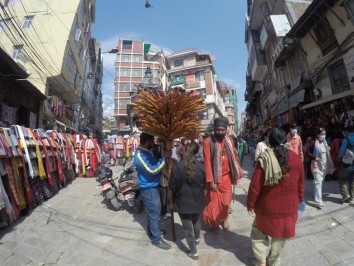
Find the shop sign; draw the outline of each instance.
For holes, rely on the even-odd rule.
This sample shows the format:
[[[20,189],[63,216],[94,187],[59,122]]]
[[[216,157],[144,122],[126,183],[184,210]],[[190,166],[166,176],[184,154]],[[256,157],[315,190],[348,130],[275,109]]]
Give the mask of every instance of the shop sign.
[[[171,80],[171,85],[175,85],[184,84],[186,83],[186,80],[184,76],[178,76],[176,77],[172,77]]]

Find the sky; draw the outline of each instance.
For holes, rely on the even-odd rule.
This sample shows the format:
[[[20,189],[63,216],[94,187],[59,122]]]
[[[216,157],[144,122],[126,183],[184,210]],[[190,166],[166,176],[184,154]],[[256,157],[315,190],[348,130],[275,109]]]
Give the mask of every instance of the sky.
[[[117,46],[119,38],[133,38],[150,43],[155,47],[162,48],[165,54],[171,53],[189,48],[193,48],[199,51],[206,51],[215,56],[214,63],[219,80],[235,87],[237,92],[239,120],[241,112],[245,109],[246,104],[244,98],[246,71],[248,57],[244,37],[247,0],[149,0],[153,8],[144,8],[145,0],[96,0],[96,21],[92,28],[92,35],[101,45],[102,52],[106,52]],[[104,67],[102,88],[104,116],[109,116],[113,115],[114,97],[114,80],[115,72],[114,63],[116,56],[112,54],[103,54]]]

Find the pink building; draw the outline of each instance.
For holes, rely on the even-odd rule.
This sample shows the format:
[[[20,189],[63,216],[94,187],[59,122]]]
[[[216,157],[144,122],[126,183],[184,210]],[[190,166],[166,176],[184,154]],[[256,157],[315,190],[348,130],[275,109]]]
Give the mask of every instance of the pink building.
[[[137,85],[142,83],[147,67],[151,69],[154,81],[160,84],[164,90],[166,87],[166,70],[164,56],[162,51],[153,51],[150,46],[151,45],[141,41],[123,39],[118,40],[118,48],[117,59],[115,65],[116,70],[115,81],[115,87],[114,100],[115,104],[114,109],[114,116],[117,122],[118,132],[123,134],[131,132],[131,127],[128,109],[129,104],[131,104],[131,93],[135,91]]]

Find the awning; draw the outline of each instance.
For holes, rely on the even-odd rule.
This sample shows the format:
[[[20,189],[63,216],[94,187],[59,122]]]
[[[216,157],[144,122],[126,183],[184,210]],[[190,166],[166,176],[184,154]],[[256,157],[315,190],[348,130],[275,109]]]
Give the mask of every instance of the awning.
[[[289,98],[289,108],[296,107],[299,103],[303,102],[305,94],[305,90],[303,89],[301,90],[294,95]]]
[[[341,93],[330,96],[319,100],[308,104],[303,106],[302,109],[303,110],[328,102],[336,100],[342,98],[352,95],[354,95],[354,89],[353,89]]]

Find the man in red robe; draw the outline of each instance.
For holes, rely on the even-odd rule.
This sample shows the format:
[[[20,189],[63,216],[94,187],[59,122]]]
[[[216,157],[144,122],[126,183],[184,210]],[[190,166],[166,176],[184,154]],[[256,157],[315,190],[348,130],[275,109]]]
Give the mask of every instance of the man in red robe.
[[[228,230],[229,228],[228,218],[230,206],[232,198],[232,185],[235,185],[239,179],[244,175],[238,159],[237,151],[235,150],[233,140],[227,135],[228,119],[224,117],[219,117],[214,119],[214,134],[204,140],[203,149],[204,163],[206,171],[207,192],[206,195],[206,206],[204,210],[204,223],[210,227],[216,229],[221,224],[224,230]]]

